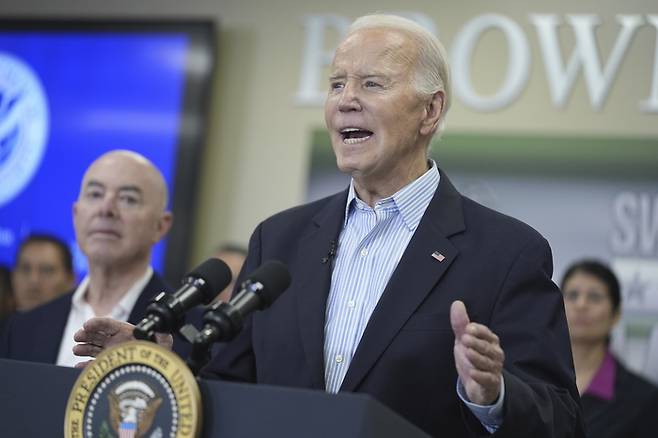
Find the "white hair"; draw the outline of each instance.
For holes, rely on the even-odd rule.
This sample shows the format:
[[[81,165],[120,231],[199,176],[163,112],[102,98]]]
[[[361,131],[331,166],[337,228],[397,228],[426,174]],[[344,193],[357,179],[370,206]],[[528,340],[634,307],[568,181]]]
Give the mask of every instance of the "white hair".
[[[382,28],[400,31],[409,35],[414,41],[418,50],[417,54],[414,83],[416,90],[423,96],[431,96],[439,91],[443,91],[444,97],[442,112],[438,128],[435,134],[440,135],[444,131],[446,116],[451,104],[451,80],[450,69],[448,64],[446,50],[436,36],[420,25],[413,21],[399,16],[386,14],[372,14],[357,18],[350,26],[348,30],[348,36],[361,29]]]

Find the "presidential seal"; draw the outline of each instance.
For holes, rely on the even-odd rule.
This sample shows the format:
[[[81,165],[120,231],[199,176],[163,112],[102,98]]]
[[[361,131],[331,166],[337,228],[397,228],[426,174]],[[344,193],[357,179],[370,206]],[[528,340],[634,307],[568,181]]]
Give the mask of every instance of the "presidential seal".
[[[71,390],[66,409],[64,429],[65,438],[97,437],[102,438],[176,438],[200,436],[202,411],[200,393],[196,381],[187,366],[176,354],[150,342],[133,341],[110,348],[98,355],[97,359],[84,369]]]
[[[25,62],[7,52],[0,52],[0,182],[0,207],[8,203],[21,192],[33,177],[44,155],[49,125],[49,114],[44,89],[36,74]]]

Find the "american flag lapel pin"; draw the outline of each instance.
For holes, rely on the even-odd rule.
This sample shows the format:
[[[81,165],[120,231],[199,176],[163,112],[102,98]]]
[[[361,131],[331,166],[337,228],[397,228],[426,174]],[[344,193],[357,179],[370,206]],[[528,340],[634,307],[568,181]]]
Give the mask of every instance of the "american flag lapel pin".
[[[431,255],[432,257],[440,262],[444,261],[445,260],[445,256],[439,252],[438,251],[434,251]]]

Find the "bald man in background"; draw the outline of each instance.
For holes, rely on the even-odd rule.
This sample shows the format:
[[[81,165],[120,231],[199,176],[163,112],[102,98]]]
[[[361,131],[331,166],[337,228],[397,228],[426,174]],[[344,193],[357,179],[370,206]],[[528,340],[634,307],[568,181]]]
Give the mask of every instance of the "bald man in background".
[[[90,165],[83,177],[78,198],[73,205],[73,219],[77,241],[88,262],[88,274],[76,289],[53,301],[28,312],[15,315],[7,324],[0,346],[0,357],[73,366],[82,360],[72,354],[73,334],[89,319],[96,316],[105,316],[135,324],[143,317],[146,306],[155,295],[162,291],[171,291],[151,266],[152,247],[165,236],[172,224],[172,214],[167,210],[168,196],[165,180],[160,172],[148,159],[134,152],[121,150],[105,153]],[[186,344],[175,342],[174,349],[180,354],[187,354]]]

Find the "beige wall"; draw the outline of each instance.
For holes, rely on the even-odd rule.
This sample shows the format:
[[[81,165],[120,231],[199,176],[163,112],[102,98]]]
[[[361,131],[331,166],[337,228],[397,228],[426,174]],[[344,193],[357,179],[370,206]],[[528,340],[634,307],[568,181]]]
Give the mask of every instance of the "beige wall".
[[[517,101],[505,109],[490,113],[474,111],[455,100],[447,129],[459,131],[522,131],[592,135],[658,137],[657,114],[641,114],[637,103],[649,95],[656,40],[656,30],[647,25],[639,30],[631,45],[606,104],[600,112],[591,110],[582,78],[578,80],[566,109],[558,110],[551,104],[535,31],[528,18],[528,13],[597,13],[604,20],[599,33],[602,54],[607,57],[619,29],[613,17],[617,13],[658,14],[658,4],[654,0],[630,1],[594,0],[578,2],[577,6],[566,0],[548,2],[498,1],[439,2],[433,1],[355,1],[281,0],[276,2],[247,0],[127,1],[0,0],[2,15],[77,17],[146,17],[159,16],[172,18],[201,17],[217,20],[220,26],[218,67],[210,119],[210,136],[202,166],[202,177],[196,226],[190,238],[194,241],[192,263],[204,258],[218,241],[228,240],[246,243],[253,226],[270,214],[303,201],[307,176],[308,144],[312,128],[323,125],[322,108],[296,106],[294,97],[299,81],[301,57],[305,39],[303,21],[304,14],[334,13],[352,18],[371,11],[419,11],[434,19],[444,44],[450,48],[454,37],[469,20],[488,11],[506,15],[521,26],[529,42],[532,56],[531,74],[527,87]],[[492,32],[477,48],[472,65],[473,80],[480,92],[493,92],[502,79],[507,55],[502,37]],[[563,45],[568,52],[573,40],[566,28]]]

